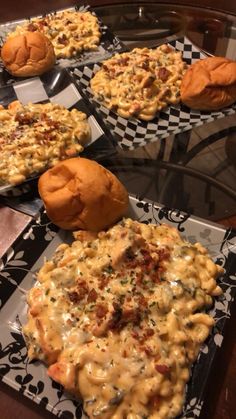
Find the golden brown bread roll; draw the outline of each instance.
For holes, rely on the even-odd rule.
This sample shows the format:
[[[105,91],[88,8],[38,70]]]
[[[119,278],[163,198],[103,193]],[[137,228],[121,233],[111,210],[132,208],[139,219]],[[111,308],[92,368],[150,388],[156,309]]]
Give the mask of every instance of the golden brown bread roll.
[[[218,110],[232,104],[236,101],[236,62],[226,58],[220,57],[211,57],[198,61],[189,67],[182,80],[180,93],[182,102],[186,105],[193,109],[206,110]]]
[[[125,188],[115,175],[94,161],[84,158],[79,157],[62,161],[52,168],[47,171],[40,177],[38,185],[39,193],[44,203],[48,215],[52,222],[64,229],[73,230],[80,229],[94,231],[100,231],[107,228],[120,219],[126,212],[128,208],[128,194]]]
[[[36,76],[42,74],[52,68],[55,63],[55,55],[53,46],[49,39],[40,32],[25,32],[24,34],[13,36],[15,37],[9,37],[4,44],[1,51],[1,57],[4,65],[8,71],[10,73],[14,76],[21,77]]]

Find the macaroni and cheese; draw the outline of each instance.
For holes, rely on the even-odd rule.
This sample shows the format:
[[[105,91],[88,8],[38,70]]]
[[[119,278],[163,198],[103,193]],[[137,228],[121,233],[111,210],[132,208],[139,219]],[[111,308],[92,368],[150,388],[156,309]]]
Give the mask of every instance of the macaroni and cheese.
[[[136,117],[147,121],[153,119],[159,111],[169,104],[178,104],[180,100],[180,87],[183,75],[186,68],[186,64],[182,59],[181,53],[167,45],[163,45],[155,49],[142,48],[136,48],[129,52],[114,55],[113,57],[103,62],[101,69],[96,72],[90,83],[92,91],[97,99],[104,103],[106,107],[115,111],[121,116],[125,118]]]
[[[90,129],[86,115],[76,109],[68,110],[62,106],[50,103],[42,104],[29,104],[24,106],[16,101],[11,104],[8,109],[0,108],[0,152],[1,156],[0,165],[0,185],[5,185],[9,184],[14,185],[21,183],[31,176],[38,174],[50,167],[55,165],[59,160],[74,156],[83,151],[85,143],[90,139]]]
[[[46,35],[52,43],[54,48],[55,54],[57,58],[70,58],[85,50],[95,50],[100,41],[101,35],[99,23],[97,17],[89,12],[83,12],[66,10],[65,11],[49,14],[43,17],[39,17],[33,18],[29,21],[17,26],[14,32],[10,33],[9,36],[14,36],[25,32],[26,31],[39,31]]]
[[[60,383],[68,390],[83,398],[84,409],[90,418],[112,419],[171,419],[180,414],[184,402],[185,386],[190,376],[190,369],[198,354],[202,343],[210,333],[214,320],[205,311],[213,303],[213,298],[222,292],[215,279],[224,271],[211,260],[205,248],[198,243],[192,244],[183,240],[175,228],[165,225],[145,225],[127,218],[107,231],[98,233],[80,232],[75,233],[76,240],[71,245],[63,244],[59,246],[51,260],[47,261],[38,273],[38,282],[28,293],[28,321],[23,330],[27,344],[29,357],[41,360],[47,364],[49,376]]]

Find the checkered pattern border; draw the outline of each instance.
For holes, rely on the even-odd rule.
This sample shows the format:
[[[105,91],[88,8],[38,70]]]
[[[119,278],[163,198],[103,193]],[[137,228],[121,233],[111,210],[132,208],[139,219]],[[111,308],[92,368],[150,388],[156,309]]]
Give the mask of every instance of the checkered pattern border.
[[[104,107],[101,103],[94,99],[92,92],[89,86],[91,79],[95,73],[101,66],[100,62],[92,65],[78,68],[72,71],[82,92],[88,97],[90,102],[98,111],[108,126],[119,145],[123,149],[131,150],[166,137],[190,130],[195,127],[208,123],[232,114],[236,111],[236,104],[221,111],[214,112],[191,110],[186,106],[182,104],[175,107],[170,106],[159,113],[158,117],[150,122],[140,121],[136,119],[126,119],[119,116],[114,112]],[[175,40],[169,43],[177,50],[182,52],[183,58],[188,64],[192,64],[198,60],[206,57],[206,55],[193,45],[189,39],[185,37],[184,38]]]

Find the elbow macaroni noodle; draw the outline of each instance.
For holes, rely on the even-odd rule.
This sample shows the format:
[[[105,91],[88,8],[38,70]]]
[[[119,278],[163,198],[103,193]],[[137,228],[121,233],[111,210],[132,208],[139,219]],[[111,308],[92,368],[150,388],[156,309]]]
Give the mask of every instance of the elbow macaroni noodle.
[[[38,281],[28,294],[28,320],[23,330],[27,344],[29,357],[42,360],[47,364],[49,376],[63,385],[67,390],[82,396],[84,409],[90,418],[113,419],[171,419],[180,414],[184,403],[185,387],[190,375],[190,369],[198,354],[202,343],[210,333],[214,321],[205,311],[212,303],[212,297],[222,292],[215,280],[224,270],[212,262],[205,249],[199,244],[190,244],[182,239],[175,228],[165,225],[158,226],[142,224],[130,219],[124,220],[109,230],[96,235],[86,232],[77,232],[71,246],[64,244],[60,245],[51,260],[46,262],[38,274]]]
[[[97,72],[91,80],[91,88],[96,98],[104,103],[106,107],[115,111],[121,116],[125,118],[136,117],[147,121],[153,119],[159,111],[170,104],[178,104],[180,100],[180,86],[183,75],[186,69],[186,64],[182,59],[181,52],[176,51],[171,47],[167,45],[163,45],[155,49],[141,48],[136,48],[129,52],[114,55],[113,57],[103,62],[101,69]]]

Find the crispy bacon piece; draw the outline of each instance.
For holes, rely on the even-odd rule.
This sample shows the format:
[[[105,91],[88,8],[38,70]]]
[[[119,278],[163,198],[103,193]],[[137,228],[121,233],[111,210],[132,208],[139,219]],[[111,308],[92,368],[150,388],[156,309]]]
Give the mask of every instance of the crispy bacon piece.
[[[108,311],[108,308],[106,304],[97,304],[95,310],[95,311],[97,318],[101,319],[105,317]]]
[[[16,120],[19,124],[20,125],[29,125],[35,122],[35,121],[31,114],[29,113],[17,113],[15,117],[15,122]]]
[[[88,303],[95,302],[97,299],[98,298],[98,294],[94,288],[91,290],[90,290],[88,295],[87,300]]]
[[[170,367],[164,364],[156,364],[155,367],[156,370],[161,374],[165,375],[169,373],[170,371]]]
[[[117,64],[122,66],[127,64],[129,60],[129,59],[128,55],[127,57],[122,57],[117,60]]]
[[[69,298],[72,303],[77,303],[81,301],[87,295],[89,291],[88,285],[87,285],[86,281],[83,280],[78,282],[76,291],[68,292],[68,294]]]
[[[158,77],[164,82],[166,82],[170,74],[170,71],[164,67],[161,67],[158,72]]]
[[[103,289],[108,285],[109,281],[110,280],[109,275],[104,275],[104,274],[100,276],[98,280],[99,282],[99,289]]]
[[[27,28],[28,31],[33,32],[38,30],[37,26],[35,24],[31,23],[30,23]]]
[[[149,405],[154,409],[152,410],[156,410],[160,405],[160,403],[161,399],[159,395],[156,395],[152,397],[151,398],[149,401]]]
[[[64,46],[68,45],[69,41],[67,38],[68,37],[64,34],[61,35],[63,36],[58,37],[58,42],[61,44],[66,45]]]
[[[131,323],[135,326],[139,325],[139,324],[141,320],[141,314],[139,308],[133,308],[123,309],[118,303],[114,302],[113,304],[114,310],[112,313],[111,318],[108,322],[108,329],[113,330],[120,330],[124,327],[129,323]]]

